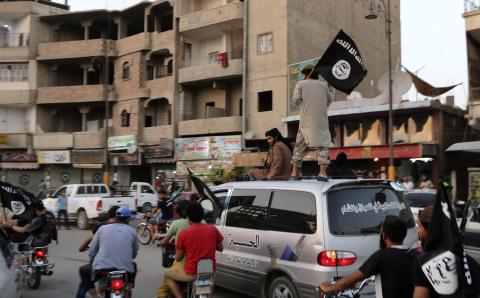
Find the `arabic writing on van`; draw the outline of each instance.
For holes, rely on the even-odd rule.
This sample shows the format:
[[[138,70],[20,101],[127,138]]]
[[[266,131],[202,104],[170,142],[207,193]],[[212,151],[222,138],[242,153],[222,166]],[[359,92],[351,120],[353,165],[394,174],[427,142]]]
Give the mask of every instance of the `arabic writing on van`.
[[[228,237],[228,242],[229,246],[233,246],[240,247],[240,246],[244,247],[253,248],[257,249],[260,248],[260,239],[259,235],[256,235],[255,240],[256,241],[250,240],[239,240],[233,239],[232,240],[231,235],[229,232]]]
[[[384,212],[388,210],[402,210],[406,209],[405,203],[395,202],[387,202],[383,203],[379,202],[359,203],[353,204],[345,203],[341,208],[342,215],[345,215],[347,213],[357,213],[355,214],[373,212],[377,213],[380,211]]]

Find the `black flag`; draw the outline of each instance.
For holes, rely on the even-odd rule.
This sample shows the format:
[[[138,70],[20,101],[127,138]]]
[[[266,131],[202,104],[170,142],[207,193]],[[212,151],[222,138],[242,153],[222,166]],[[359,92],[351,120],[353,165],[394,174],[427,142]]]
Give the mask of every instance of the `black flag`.
[[[0,200],[2,204],[3,208],[7,208],[11,210],[15,218],[25,223],[30,221],[35,215],[34,209],[32,203],[38,199],[32,194],[10,184],[5,182],[0,182]]]
[[[358,48],[353,40],[342,30],[340,30],[316,65],[315,67],[318,73],[331,85],[335,88],[349,95],[355,87],[361,82],[366,75],[367,71],[364,66],[363,61]]]
[[[213,207],[215,216],[219,216],[221,211],[221,209],[220,211],[221,205],[218,199],[209,188],[200,178],[195,175],[187,168],[187,170],[192,181],[199,194],[205,199],[207,199],[212,202]]]
[[[437,190],[436,201],[433,210],[427,237],[424,248],[425,252],[420,261],[423,272],[436,292],[441,296],[456,297],[465,297],[469,292],[473,283],[471,274],[463,247],[463,240],[458,227],[455,214],[448,196],[447,191],[441,182]]]

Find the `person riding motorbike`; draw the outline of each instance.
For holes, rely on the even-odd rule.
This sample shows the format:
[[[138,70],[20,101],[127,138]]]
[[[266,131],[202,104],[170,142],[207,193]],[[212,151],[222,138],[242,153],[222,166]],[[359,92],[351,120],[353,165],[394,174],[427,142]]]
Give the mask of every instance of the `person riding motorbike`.
[[[176,243],[176,264],[166,270],[165,274],[167,281],[168,288],[175,298],[183,298],[182,291],[179,282],[190,282],[195,281],[197,269],[197,263],[203,259],[212,259],[215,269],[215,251],[223,251],[223,237],[215,226],[201,223],[205,212],[198,202],[191,202],[187,208],[187,217],[191,226],[181,231],[178,236]]]
[[[412,297],[413,291],[413,284],[411,275],[412,265],[416,257],[414,253],[402,247],[403,242],[407,234],[407,224],[397,216],[387,215],[381,225],[380,240],[380,249],[370,256],[360,268],[349,275],[342,278],[335,283],[327,282],[321,282],[319,286],[323,293],[330,293],[342,291],[351,287],[361,280],[369,277],[373,275],[380,275],[380,279],[382,295],[379,297],[391,298]]]
[[[79,268],[80,283],[77,291],[76,298],[84,298],[87,292],[89,293],[92,298],[96,298],[97,295],[94,283],[92,281],[92,264],[90,263],[83,265]],[[108,211],[104,219],[100,214],[99,216],[98,223],[94,224],[90,234],[88,236],[82,243],[79,248],[79,252],[83,252],[87,250],[95,234],[101,226],[111,223],[114,223],[116,220],[116,211],[121,207],[117,206],[112,206]]]
[[[129,278],[133,288],[136,271],[134,260],[138,252],[138,246],[136,230],[128,225],[130,219],[132,215],[128,208],[122,207],[117,210],[115,223],[101,226],[95,234],[91,243],[88,254],[92,260],[93,280],[95,281],[100,278],[99,273],[106,271],[121,270],[128,272]]]
[[[177,202],[176,211],[180,218],[180,219],[175,220],[171,223],[170,227],[167,232],[166,236],[162,240],[157,243],[157,246],[165,246],[172,242],[175,242],[180,232],[191,226],[187,218],[187,209],[190,202],[185,200]],[[168,289],[167,280],[165,276],[161,286],[157,290],[157,298],[164,298],[168,296]],[[173,262],[176,264],[176,261]]]
[[[157,208],[152,212],[154,212],[152,220],[148,224],[148,228],[150,232],[153,239],[156,239],[155,235],[159,234],[159,227],[164,224],[169,220],[173,220],[173,202],[167,194],[166,190],[160,190],[158,194]]]
[[[55,216],[51,212],[47,211],[42,202],[43,201],[34,201],[32,204],[35,210],[36,217],[32,219],[30,223],[22,227],[17,225],[17,220],[11,220],[5,224],[7,227],[11,228],[14,232],[22,234],[29,234],[33,236],[32,243],[31,242],[32,247],[38,247],[47,246],[51,243],[52,239],[57,241],[56,229],[56,225]]]

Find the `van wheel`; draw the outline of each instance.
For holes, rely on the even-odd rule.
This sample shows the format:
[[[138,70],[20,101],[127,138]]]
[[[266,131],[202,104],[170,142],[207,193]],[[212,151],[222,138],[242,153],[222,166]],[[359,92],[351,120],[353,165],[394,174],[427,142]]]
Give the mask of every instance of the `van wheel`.
[[[77,227],[82,230],[87,230],[88,228],[88,218],[86,213],[84,210],[80,210],[77,214]]]
[[[294,285],[290,279],[284,276],[281,276],[276,278],[270,283],[268,293],[268,298],[297,298],[299,297],[296,290]]]

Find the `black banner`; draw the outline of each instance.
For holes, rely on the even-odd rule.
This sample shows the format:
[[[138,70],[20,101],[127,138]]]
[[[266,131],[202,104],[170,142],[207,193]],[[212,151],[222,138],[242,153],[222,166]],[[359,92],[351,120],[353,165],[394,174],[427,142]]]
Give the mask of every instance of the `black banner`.
[[[0,200],[2,204],[3,208],[7,208],[11,210],[14,216],[14,219],[18,219],[28,223],[35,215],[34,209],[32,203],[37,200],[34,195],[10,184],[4,182],[0,182]]]
[[[355,87],[361,82],[368,72],[364,66],[363,61],[357,46],[353,40],[342,30],[340,30],[327,49],[322,57],[318,62],[315,67],[318,73],[331,85],[335,88],[349,95]]]

